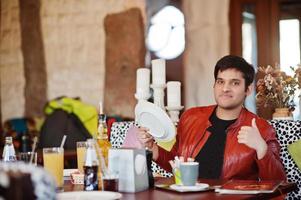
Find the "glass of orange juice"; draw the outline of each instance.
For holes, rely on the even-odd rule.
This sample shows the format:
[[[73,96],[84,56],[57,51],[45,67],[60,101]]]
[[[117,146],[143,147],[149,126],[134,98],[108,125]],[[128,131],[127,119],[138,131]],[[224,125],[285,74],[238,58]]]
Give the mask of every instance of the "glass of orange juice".
[[[64,178],[63,180],[64,161],[64,149],[59,147],[54,147],[52,148],[43,148],[43,154],[44,168],[55,178],[57,186],[59,189],[63,188]]]
[[[84,141],[80,141],[78,142],[77,143],[77,162],[78,170],[82,173],[84,173],[83,166],[85,162],[86,146],[86,142]]]

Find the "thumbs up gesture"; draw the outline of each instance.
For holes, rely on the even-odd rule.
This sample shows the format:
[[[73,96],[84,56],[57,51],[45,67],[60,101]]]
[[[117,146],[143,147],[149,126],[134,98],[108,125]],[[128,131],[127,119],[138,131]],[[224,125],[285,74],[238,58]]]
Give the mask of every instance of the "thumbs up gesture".
[[[263,158],[266,153],[267,149],[267,145],[265,141],[262,137],[257,127],[255,118],[253,118],[252,121],[252,125],[250,126],[242,126],[239,132],[238,133],[237,140],[238,138],[238,143],[244,144],[251,148],[256,150],[258,159],[259,159]]]

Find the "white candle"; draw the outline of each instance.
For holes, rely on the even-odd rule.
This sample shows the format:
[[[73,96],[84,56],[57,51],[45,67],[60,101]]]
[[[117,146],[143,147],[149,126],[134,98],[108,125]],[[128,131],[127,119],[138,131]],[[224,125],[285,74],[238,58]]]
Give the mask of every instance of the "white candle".
[[[157,60],[152,60],[152,84],[157,85],[161,85],[166,83],[166,69],[165,60],[163,59],[155,59]]]
[[[99,103],[99,114],[103,114],[103,104],[101,100]]]
[[[169,81],[167,84],[167,106],[170,107],[176,107],[181,106],[181,83],[178,81]]]
[[[136,72],[136,93],[139,94],[147,94],[149,93],[150,79],[150,69],[146,68],[139,68]]]

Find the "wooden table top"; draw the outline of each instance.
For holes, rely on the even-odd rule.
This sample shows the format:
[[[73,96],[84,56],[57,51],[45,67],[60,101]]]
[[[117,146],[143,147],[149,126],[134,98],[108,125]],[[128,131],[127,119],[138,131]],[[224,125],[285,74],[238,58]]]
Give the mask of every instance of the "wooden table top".
[[[153,199],[167,199],[188,200],[192,200],[196,199],[200,200],[204,199],[221,199],[225,200],[252,199],[269,199],[275,197],[277,197],[292,191],[296,189],[297,185],[294,183],[286,183],[288,184],[281,185],[275,192],[271,193],[249,195],[231,194],[221,194],[214,192],[214,190],[199,192],[191,192],[187,193],[187,192],[183,193],[156,188],[152,188],[141,192],[133,193],[122,193],[122,199],[146,199],[144,200]],[[65,181],[64,188],[64,192],[71,191],[83,191],[83,185],[74,185],[69,182],[71,181]],[[173,184],[173,179],[169,178],[155,178],[155,184]],[[199,181],[203,183],[207,183],[211,186],[215,186],[220,185],[224,182],[220,180],[207,180],[203,179]]]

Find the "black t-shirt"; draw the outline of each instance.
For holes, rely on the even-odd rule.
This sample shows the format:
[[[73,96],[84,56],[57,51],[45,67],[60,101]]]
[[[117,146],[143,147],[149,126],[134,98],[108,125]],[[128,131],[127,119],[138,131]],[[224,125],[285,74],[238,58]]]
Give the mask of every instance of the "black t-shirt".
[[[226,129],[232,124],[236,121],[236,119],[232,120],[225,120],[219,119],[216,115],[215,110],[209,119],[212,125],[207,129],[211,134],[207,141],[195,159],[199,164],[199,177],[201,178],[216,179],[220,178],[221,173],[223,164],[224,156],[224,151],[226,139]]]

